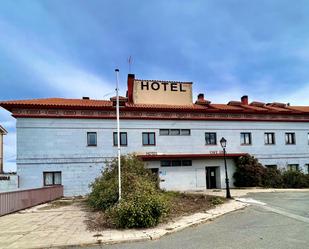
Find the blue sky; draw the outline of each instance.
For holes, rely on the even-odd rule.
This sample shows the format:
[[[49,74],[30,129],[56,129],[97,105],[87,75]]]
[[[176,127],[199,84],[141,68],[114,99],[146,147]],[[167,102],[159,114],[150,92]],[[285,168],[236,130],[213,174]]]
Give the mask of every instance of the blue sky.
[[[289,102],[295,105],[309,105],[309,14],[309,2],[305,0],[292,1],[288,0],[203,0],[199,1],[163,0],[150,1],[138,0],[123,1],[91,0],[0,0],[0,100],[57,97],[79,98],[83,96],[100,99],[107,99],[113,95],[115,78],[114,71],[116,67],[120,68],[121,78],[121,92],[125,94],[128,69],[127,57],[133,56],[132,72],[139,78],[187,81],[193,81],[194,94],[204,92],[207,99],[217,103],[225,103],[231,100],[237,100],[246,93],[250,100]],[[15,121],[3,108],[0,112],[0,123],[10,132],[5,138],[5,170],[15,170]]]

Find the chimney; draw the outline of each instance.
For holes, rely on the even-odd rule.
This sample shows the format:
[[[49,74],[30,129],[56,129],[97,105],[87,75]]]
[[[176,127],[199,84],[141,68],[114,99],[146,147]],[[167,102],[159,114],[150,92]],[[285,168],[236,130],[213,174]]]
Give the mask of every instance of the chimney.
[[[128,89],[127,94],[128,101],[129,103],[133,103],[133,90],[135,75],[133,74],[128,74],[127,85]]]
[[[249,96],[245,95],[241,97],[241,103],[244,105],[248,105],[248,97]]]
[[[84,100],[89,100],[90,98],[91,97],[87,97],[85,96],[81,98]]]
[[[204,101],[204,95],[205,94],[202,93],[198,94],[198,101]]]

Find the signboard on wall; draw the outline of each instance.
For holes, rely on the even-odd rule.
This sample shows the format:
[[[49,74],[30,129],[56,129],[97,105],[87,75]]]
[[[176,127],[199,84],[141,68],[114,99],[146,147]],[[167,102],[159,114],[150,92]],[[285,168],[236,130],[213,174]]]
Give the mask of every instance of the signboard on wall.
[[[185,82],[163,81],[141,80],[134,80],[133,91],[133,102],[136,104],[157,104],[180,105],[187,105],[192,104],[192,82]]]

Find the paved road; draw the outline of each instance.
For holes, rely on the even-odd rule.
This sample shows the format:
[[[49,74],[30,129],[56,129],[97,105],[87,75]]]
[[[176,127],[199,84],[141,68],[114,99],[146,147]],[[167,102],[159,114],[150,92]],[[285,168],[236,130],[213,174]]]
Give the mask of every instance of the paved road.
[[[94,247],[87,247],[95,249],[101,248],[106,249],[204,249],[208,248],[217,249],[263,249],[261,248],[270,249],[304,249],[309,248],[309,193],[293,192],[291,193],[263,193],[253,194],[246,197],[265,203],[265,205],[254,204],[244,210],[228,214],[213,221],[196,227],[186,229],[182,231],[162,238],[158,240],[142,242],[100,246]]]

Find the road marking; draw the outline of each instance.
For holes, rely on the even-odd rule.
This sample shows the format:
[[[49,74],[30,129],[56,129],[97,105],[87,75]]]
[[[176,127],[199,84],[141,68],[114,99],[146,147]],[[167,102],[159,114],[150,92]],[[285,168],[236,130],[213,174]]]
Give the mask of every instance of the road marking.
[[[284,216],[300,221],[307,223],[309,223],[309,218],[292,213],[289,212],[279,208],[276,208],[269,206],[265,203],[251,198],[235,198],[235,200],[246,203],[255,205],[267,210]]]

